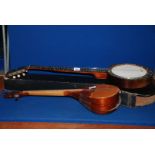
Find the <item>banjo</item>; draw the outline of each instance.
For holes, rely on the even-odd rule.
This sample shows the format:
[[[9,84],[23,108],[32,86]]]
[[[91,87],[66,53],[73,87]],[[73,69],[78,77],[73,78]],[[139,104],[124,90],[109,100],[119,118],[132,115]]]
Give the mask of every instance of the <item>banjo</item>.
[[[60,73],[69,73],[73,74],[90,75],[97,79],[105,80],[109,80],[111,85],[112,83],[122,89],[136,89],[143,88],[147,86],[152,82],[153,76],[153,72],[148,68],[134,64],[116,64],[118,65],[114,65],[106,69],[98,68],[86,68],[72,67],[74,68],[68,67],[55,67],[51,66],[47,67],[43,66],[32,66],[34,65],[27,66],[13,70],[7,73],[5,77],[11,79],[19,79],[22,77],[27,75],[28,71],[44,71]]]

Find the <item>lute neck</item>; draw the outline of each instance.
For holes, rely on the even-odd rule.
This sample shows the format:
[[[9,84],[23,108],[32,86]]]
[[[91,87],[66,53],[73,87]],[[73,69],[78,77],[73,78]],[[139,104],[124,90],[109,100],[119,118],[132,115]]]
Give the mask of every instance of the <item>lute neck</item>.
[[[78,95],[78,94],[84,90],[85,89],[65,89],[63,90],[33,90],[19,91],[19,95],[24,96],[70,96],[74,97]]]

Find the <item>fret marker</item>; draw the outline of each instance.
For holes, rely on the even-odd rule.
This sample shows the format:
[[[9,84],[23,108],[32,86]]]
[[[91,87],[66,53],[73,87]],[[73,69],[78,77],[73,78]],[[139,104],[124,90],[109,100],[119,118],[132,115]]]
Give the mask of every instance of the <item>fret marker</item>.
[[[95,86],[91,86],[90,85],[89,90],[94,89],[97,87]]]
[[[94,70],[98,69],[98,67],[92,67],[94,68],[90,68]]]
[[[13,76],[13,79],[16,79],[16,76]]]
[[[78,67],[74,67],[74,71],[79,71],[82,70]]]
[[[20,78],[20,74],[18,74],[17,77]]]

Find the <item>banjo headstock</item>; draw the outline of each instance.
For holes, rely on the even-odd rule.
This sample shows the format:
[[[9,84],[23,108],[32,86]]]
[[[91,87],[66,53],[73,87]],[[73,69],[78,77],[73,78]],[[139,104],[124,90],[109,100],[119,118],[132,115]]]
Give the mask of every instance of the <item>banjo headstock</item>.
[[[27,75],[28,69],[25,67],[21,68],[20,68],[16,70],[12,70],[12,71],[7,73],[6,76],[7,78],[14,79],[20,79],[21,77],[25,77]]]

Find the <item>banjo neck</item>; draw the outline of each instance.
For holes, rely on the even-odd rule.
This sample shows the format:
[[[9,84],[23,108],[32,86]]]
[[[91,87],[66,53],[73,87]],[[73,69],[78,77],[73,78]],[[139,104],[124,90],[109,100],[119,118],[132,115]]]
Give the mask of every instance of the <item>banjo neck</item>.
[[[56,72],[63,73],[69,73],[78,74],[82,74],[93,75],[95,78],[100,79],[107,79],[107,71],[106,69],[98,68],[88,68],[72,67],[62,67],[46,66],[48,67],[44,66],[28,66],[27,69],[30,70],[46,71]]]
[[[27,66],[17,69],[18,70],[13,70],[5,75],[7,76],[5,77],[11,78],[9,77],[14,78],[15,78],[19,76],[19,77],[26,74],[25,72],[32,71],[46,71],[50,72],[65,73],[79,74],[86,75],[91,75],[95,77],[97,79],[106,79],[108,78],[108,74],[106,69],[98,68],[87,68],[71,67],[62,67],[46,66],[39,66],[29,65],[31,66]]]

